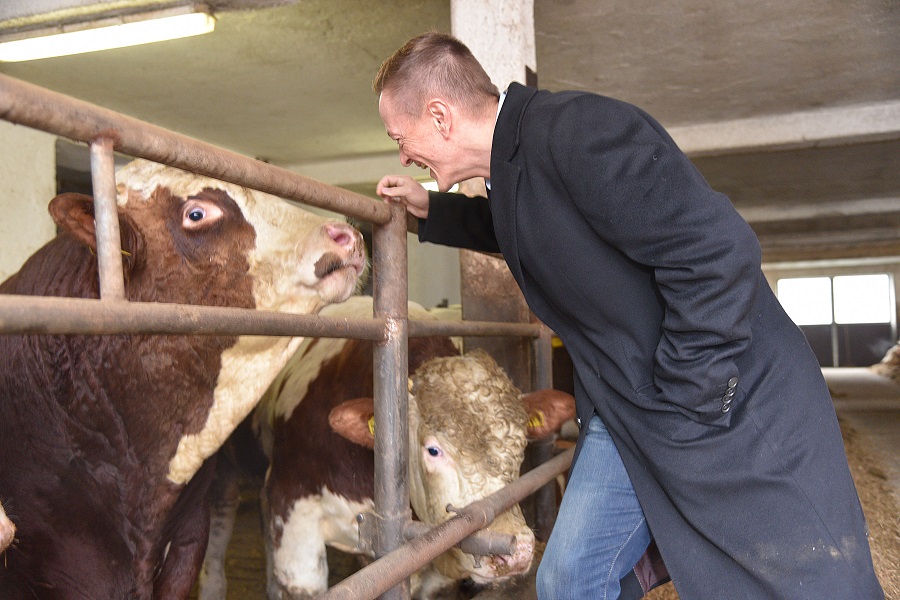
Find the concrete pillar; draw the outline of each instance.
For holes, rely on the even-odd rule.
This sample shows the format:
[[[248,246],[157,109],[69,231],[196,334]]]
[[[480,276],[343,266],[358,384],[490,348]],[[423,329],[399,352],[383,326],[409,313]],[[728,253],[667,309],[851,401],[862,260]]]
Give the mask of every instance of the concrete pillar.
[[[537,86],[533,0],[452,0],[451,5],[451,32],[469,47],[500,91],[505,90],[512,81]],[[523,322],[535,320],[504,260],[482,254],[463,250],[460,254],[461,282],[461,296],[464,319]],[[523,391],[531,390],[535,376],[531,340],[516,338],[464,338],[466,352],[477,347],[488,351],[507,372],[515,384]],[[551,483],[520,504],[527,520],[540,540],[547,540],[555,520],[555,487]],[[552,456],[553,442],[549,439],[530,444],[522,471],[532,469]],[[470,195],[485,195],[484,181],[479,179],[461,183],[461,192]]]
[[[502,92],[512,80],[526,84],[526,68],[536,73],[536,60],[533,0],[451,0],[451,33],[467,45]]]
[[[536,69],[532,0],[451,0],[451,25],[453,34],[470,48],[498,88],[502,91],[514,80],[525,84],[530,70],[533,75]],[[461,277],[461,297],[464,318],[468,320],[529,321],[530,313],[517,285],[503,260],[467,251],[460,251]],[[523,390],[531,390],[530,345],[528,340],[509,338],[467,338],[464,342],[466,350],[482,348],[488,351],[509,374],[515,384]],[[485,195],[484,184],[481,179],[461,183],[461,191],[469,195]]]

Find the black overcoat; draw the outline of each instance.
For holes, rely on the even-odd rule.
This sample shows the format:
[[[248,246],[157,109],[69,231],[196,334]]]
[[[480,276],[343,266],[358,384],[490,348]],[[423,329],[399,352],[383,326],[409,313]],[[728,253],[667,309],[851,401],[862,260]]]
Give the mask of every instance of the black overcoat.
[[[493,139],[489,199],[432,193],[428,219],[420,224],[420,240],[502,253],[534,314],[560,336],[574,361],[578,415],[583,422],[595,411],[606,425],[616,443],[676,588],[683,599],[871,599],[884,597],[873,572],[865,522],[849,470],[833,405],[816,360],[802,333],[785,314],[761,272],[761,251],[755,235],[725,196],[713,190],[656,120],[631,104],[584,92],[546,92],[512,83],[499,113]]]

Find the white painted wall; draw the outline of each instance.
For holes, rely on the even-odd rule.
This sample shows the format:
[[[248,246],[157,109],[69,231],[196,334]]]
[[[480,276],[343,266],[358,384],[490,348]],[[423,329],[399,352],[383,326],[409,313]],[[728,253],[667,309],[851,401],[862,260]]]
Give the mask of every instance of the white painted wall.
[[[35,251],[55,236],[55,225],[49,215],[47,208],[56,191],[55,136],[0,120],[0,282],[17,272],[22,263]]]

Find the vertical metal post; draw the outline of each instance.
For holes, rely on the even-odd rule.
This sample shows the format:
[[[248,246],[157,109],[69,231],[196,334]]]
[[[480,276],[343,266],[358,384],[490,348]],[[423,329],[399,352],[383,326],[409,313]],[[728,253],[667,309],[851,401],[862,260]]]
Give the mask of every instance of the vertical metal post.
[[[375,555],[380,558],[403,544],[403,526],[412,517],[409,505],[408,459],[409,446],[408,421],[408,310],[406,215],[404,207],[392,206],[390,223],[373,227],[373,291],[375,316],[387,319],[387,333],[385,341],[376,345],[374,354],[375,450],[375,479],[374,508],[376,515]],[[408,600],[410,592],[409,578],[380,597],[389,600]]]
[[[539,540],[546,541],[549,537],[556,520],[556,480],[552,480],[535,492],[533,499],[534,506],[535,534]],[[552,335],[550,329],[543,325],[540,335],[533,340],[534,374],[533,389],[538,390],[552,388]],[[553,458],[554,444],[554,436],[550,436],[546,439],[537,441],[530,444],[530,458],[533,468]]]
[[[101,300],[121,301],[125,299],[125,292],[119,223],[118,218],[116,194],[115,169],[112,139],[99,138],[90,143],[90,152],[94,205],[95,232],[97,243],[97,250],[100,290]]]

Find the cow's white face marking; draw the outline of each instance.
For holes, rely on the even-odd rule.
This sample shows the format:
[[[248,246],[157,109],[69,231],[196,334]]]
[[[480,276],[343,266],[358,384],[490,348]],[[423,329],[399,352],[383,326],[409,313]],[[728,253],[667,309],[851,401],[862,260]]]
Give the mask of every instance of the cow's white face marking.
[[[136,197],[149,198],[158,187],[166,188],[173,195],[182,198],[194,197],[206,188],[221,189],[233,199],[256,234],[255,245],[248,257],[256,309],[306,314],[314,313],[329,303],[342,301],[349,297],[366,265],[361,235],[345,224],[318,216],[273,196],[147,161],[133,161],[118,171],[118,203],[123,206]],[[220,373],[207,423],[200,432],[182,437],[175,455],[170,462],[168,478],[176,484],[186,483],[208,457],[212,455],[256,404],[271,381],[294,353],[302,338],[270,338],[242,336],[233,347],[223,353]],[[327,261],[328,268],[323,270],[321,260]]]

